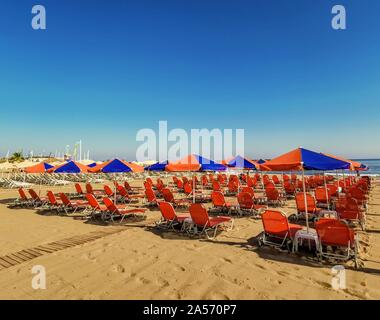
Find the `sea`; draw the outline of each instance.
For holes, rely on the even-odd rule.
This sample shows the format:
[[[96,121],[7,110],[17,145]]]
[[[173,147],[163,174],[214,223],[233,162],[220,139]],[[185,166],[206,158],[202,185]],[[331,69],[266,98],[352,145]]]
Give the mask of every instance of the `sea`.
[[[351,159],[354,161],[360,162],[368,167],[368,170],[364,171],[360,171],[360,175],[379,176],[380,176],[380,159]],[[327,174],[338,175],[347,175],[351,174],[352,175],[356,175],[356,172],[350,172],[344,171],[337,170],[339,171],[326,172]],[[316,172],[314,172],[309,173],[312,174]]]
[[[363,173],[361,174],[376,175],[380,175],[380,159],[356,159],[353,161],[357,161],[366,165],[369,167],[369,170],[360,173]]]

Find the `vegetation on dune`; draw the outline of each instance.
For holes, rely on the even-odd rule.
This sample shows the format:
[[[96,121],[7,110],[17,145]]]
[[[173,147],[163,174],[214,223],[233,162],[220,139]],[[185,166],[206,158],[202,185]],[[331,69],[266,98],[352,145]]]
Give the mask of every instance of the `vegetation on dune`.
[[[14,152],[10,158],[9,157],[9,161],[10,163],[21,162],[25,160],[25,159],[22,152],[15,152],[15,154]]]

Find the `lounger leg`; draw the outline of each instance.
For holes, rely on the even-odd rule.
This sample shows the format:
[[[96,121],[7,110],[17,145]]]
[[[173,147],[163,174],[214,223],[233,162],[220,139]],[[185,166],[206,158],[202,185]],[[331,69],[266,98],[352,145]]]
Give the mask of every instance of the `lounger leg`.
[[[218,228],[219,225],[218,224],[215,228],[213,239],[217,238],[216,237],[217,232]]]

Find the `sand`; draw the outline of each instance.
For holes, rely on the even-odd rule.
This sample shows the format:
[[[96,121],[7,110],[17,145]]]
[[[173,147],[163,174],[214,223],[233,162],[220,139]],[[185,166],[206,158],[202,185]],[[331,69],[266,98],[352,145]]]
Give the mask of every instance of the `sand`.
[[[262,231],[261,220],[246,217],[235,219],[235,229],[221,234],[213,241],[194,239],[168,232],[158,231],[151,227],[160,216],[157,210],[149,211],[147,221],[130,223],[124,226],[107,226],[89,223],[84,220],[52,215],[47,216],[38,214],[32,209],[7,209],[5,199],[16,198],[16,190],[0,190],[0,256],[79,235],[85,236],[94,232],[108,231],[110,233],[97,239],[38,257],[0,270],[0,299],[380,299],[380,190],[378,181],[371,195],[366,233],[358,230],[360,236],[362,267],[356,271],[351,263],[346,263],[346,289],[337,291],[331,288],[331,264],[323,264],[299,254],[291,254],[270,248],[257,248],[255,239]],[[42,265],[46,268],[47,286],[45,290],[34,290],[31,285],[33,275],[31,271],[34,265]],[[288,205],[283,209],[288,215],[295,212],[295,201],[288,201]],[[48,188],[58,192],[62,188]]]

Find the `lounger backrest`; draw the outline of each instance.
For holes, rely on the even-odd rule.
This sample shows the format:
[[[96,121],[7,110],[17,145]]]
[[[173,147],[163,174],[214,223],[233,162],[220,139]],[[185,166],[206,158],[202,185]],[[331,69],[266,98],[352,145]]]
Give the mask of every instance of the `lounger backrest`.
[[[86,189],[87,193],[91,193],[92,194],[93,193],[93,189],[91,184],[89,183],[86,184]]]
[[[295,186],[289,182],[287,180],[284,184],[284,188],[286,192],[286,193],[291,194],[289,193],[293,194],[295,191]]]
[[[115,194],[114,193],[111,188],[107,185],[104,185],[104,190],[107,196],[111,197]]]
[[[215,191],[219,191],[221,190],[220,183],[217,181],[215,179],[212,183],[213,190]]]
[[[115,205],[112,200],[111,201],[108,197],[104,197],[103,200],[104,204],[106,205],[107,209],[113,213],[118,212],[118,208]]]
[[[345,209],[349,211],[359,212],[360,210],[358,203],[358,202],[355,198],[349,197],[347,197],[347,200]]]
[[[47,194],[48,199],[49,201],[52,205],[56,205],[57,203],[56,197],[55,196],[53,192],[52,191],[48,191]]]
[[[317,233],[320,240],[323,245],[339,246],[343,246],[347,247],[349,242],[351,247],[354,243],[354,234],[353,230],[349,228],[347,224],[339,220],[335,219],[322,218],[316,222],[315,227]]]
[[[163,197],[166,202],[172,202],[174,201],[174,197],[171,191],[167,188],[163,188],[161,192],[162,192]]]
[[[151,189],[152,187],[152,186],[149,182],[145,181],[144,181],[143,185],[144,183],[144,188],[147,189]]]
[[[257,182],[257,179],[255,178],[247,177],[247,185],[248,187],[252,187],[252,188],[256,186]]]
[[[124,183],[125,190],[126,189],[127,190],[131,190],[132,189],[130,185],[126,180]]]
[[[207,211],[202,204],[198,203],[193,203],[192,205],[191,203],[189,210],[191,218],[194,224],[200,226],[207,226],[209,223],[209,217]]]
[[[339,197],[335,204],[335,210],[338,212],[343,212],[345,209],[346,211],[347,199],[346,197]]]
[[[174,209],[171,203],[167,202],[160,202],[159,205],[160,210],[162,215],[165,220],[171,221],[175,219],[176,219],[176,214]]]
[[[275,188],[269,188],[264,191],[266,191],[266,195],[269,201],[270,200],[278,200],[279,198],[279,193],[277,189]]]
[[[327,201],[329,198],[329,192],[328,188],[326,193],[326,189],[323,187],[317,187],[315,190],[315,196],[316,200],[320,202],[323,201]]]
[[[183,188],[183,184],[182,180],[178,179],[177,182],[177,187],[178,189],[182,189]]]
[[[282,211],[274,210],[265,210],[261,217],[262,217],[262,221],[264,229],[265,232],[269,234],[276,234],[284,232],[289,232],[289,227],[288,220],[286,216]]]
[[[361,200],[366,200],[366,196],[364,192],[359,188],[355,186],[355,187],[350,188],[349,192],[348,192],[350,196],[356,199]]]
[[[163,179],[157,178],[157,182],[156,185],[164,185],[164,182],[161,180]]]
[[[304,193],[302,192],[300,192],[296,194],[296,204],[298,212],[306,212],[305,203]],[[307,193],[306,192],[307,211],[310,212],[314,212],[316,208],[316,203],[315,199],[311,194]]]
[[[146,180],[152,187],[154,185],[153,180],[149,177],[147,177]]]
[[[145,194],[147,198],[148,202],[157,202],[156,197],[152,188],[149,188],[145,189]]]
[[[86,193],[86,198],[88,202],[93,209],[99,209],[100,206],[98,201],[97,200],[94,196],[93,194],[88,193],[87,195]]]
[[[208,183],[208,180],[206,175],[203,175],[201,179],[203,187],[204,185],[205,187]]]
[[[29,189],[29,193],[31,196],[33,200],[40,200],[39,196],[37,194],[33,189]]]
[[[160,192],[162,192],[162,189],[166,188],[165,187],[165,185],[160,183],[159,182],[156,186],[157,190]]]
[[[237,192],[238,188],[238,183],[237,185],[236,181],[232,180],[230,180],[228,184],[228,188],[230,192]]]
[[[127,198],[129,197],[129,193],[128,193],[127,189],[120,185],[119,184],[118,191],[119,193],[122,197]]]
[[[264,183],[265,189],[275,189],[275,184],[272,182],[268,180],[268,181],[265,182],[264,180]]]
[[[192,193],[192,186],[190,182],[188,182],[184,184],[184,192],[188,195]]]
[[[252,187],[243,187],[242,190],[242,192],[247,193],[249,193],[251,197],[255,197],[255,195],[254,191]]]
[[[219,191],[213,191],[211,194],[211,199],[214,206],[217,207],[225,206],[226,202],[225,201],[224,195]]]
[[[279,177],[278,179],[277,175],[273,175],[272,178],[272,179],[275,184],[279,184],[280,182]]]
[[[237,199],[240,206],[243,207],[247,208],[248,207],[252,207],[254,206],[254,202],[251,195],[249,193],[245,192],[240,192],[238,195]]]
[[[328,184],[327,187],[329,190],[331,196],[336,196],[338,191],[338,190],[337,186],[332,184]]]
[[[19,195],[22,200],[28,200],[28,199],[23,188],[19,188],[18,191]]]
[[[75,186],[75,188],[78,194],[83,194],[83,191],[81,185],[78,183],[76,183]]]
[[[65,206],[70,206],[71,204],[70,200],[69,199],[66,194],[62,193],[59,194],[59,195],[62,202]]]

